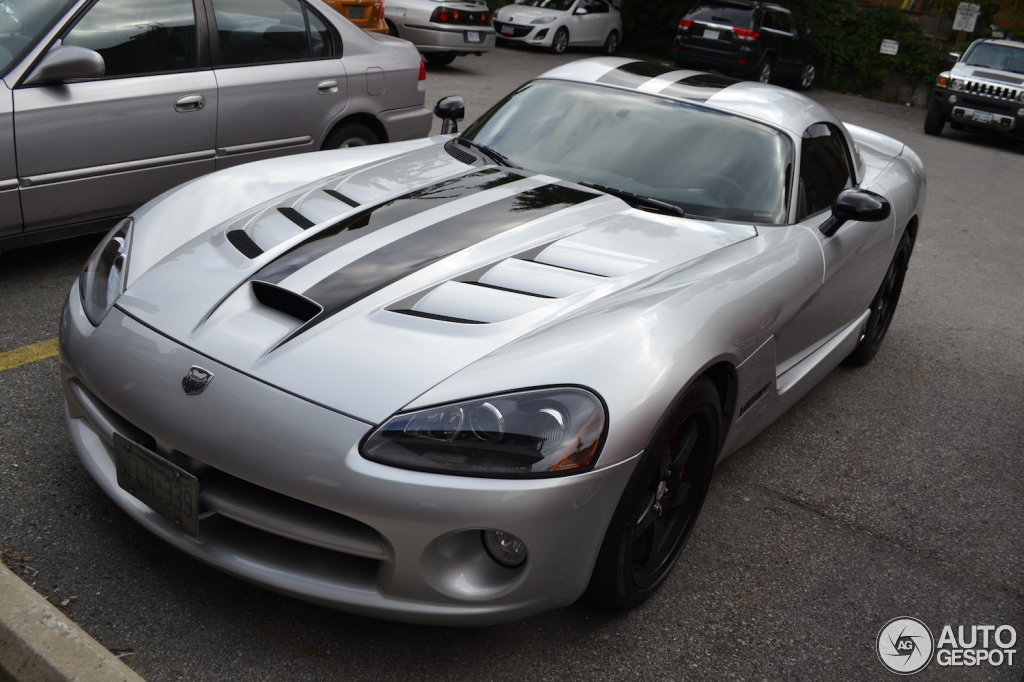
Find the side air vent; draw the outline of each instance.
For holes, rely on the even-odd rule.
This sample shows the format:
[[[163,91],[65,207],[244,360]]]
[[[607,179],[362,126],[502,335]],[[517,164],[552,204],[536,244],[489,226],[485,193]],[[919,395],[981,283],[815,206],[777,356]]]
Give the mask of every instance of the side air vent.
[[[316,223],[307,218],[294,208],[290,207],[278,207],[278,211],[298,226],[305,230],[315,225]]]
[[[252,281],[252,289],[257,299],[261,304],[291,316],[303,322],[308,322],[321,313],[323,309],[320,305],[305,297],[278,286],[260,281]]]
[[[252,239],[244,230],[238,229],[227,232],[227,239],[236,249],[249,259],[254,259],[263,254],[264,250],[257,244]]]
[[[479,160],[474,155],[466,151],[454,140],[451,140],[445,144],[444,149],[453,157],[459,161],[468,165],[473,165]]]
[[[351,198],[344,195],[336,190],[324,189],[323,191],[330,196],[352,207],[356,207],[360,206],[360,203]]]
[[[480,281],[476,281],[474,282],[463,282],[466,284],[502,291],[541,298],[550,299],[555,297],[529,291],[525,291],[520,289],[512,288],[490,284]]]
[[[391,312],[417,317],[459,324],[486,324],[485,322],[442,315],[421,311],[410,309],[391,310]]]

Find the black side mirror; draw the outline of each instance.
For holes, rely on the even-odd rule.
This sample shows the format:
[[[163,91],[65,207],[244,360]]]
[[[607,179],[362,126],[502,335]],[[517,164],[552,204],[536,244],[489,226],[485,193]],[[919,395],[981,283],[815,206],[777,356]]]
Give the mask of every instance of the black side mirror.
[[[463,98],[459,96],[449,96],[441,99],[437,102],[434,108],[434,114],[443,121],[442,126],[441,134],[449,134],[458,132],[457,122],[464,120],[465,111],[465,107]]]
[[[69,80],[99,78],[105,74],[105,62],[100,54],[92,50],[75,46],[65,46],[61,45],[51,49],[22,84],[27,86],[49,83],[59,83]]]
[[[823,235],[830,237],[834,235],[844,223],[851,221],[875,222],[881,221],[889,217],[891,213],[891,205],[885,197],[870,191],[858,189],[847,189],[840,193],[834,203],[831,216],[819,228]]]

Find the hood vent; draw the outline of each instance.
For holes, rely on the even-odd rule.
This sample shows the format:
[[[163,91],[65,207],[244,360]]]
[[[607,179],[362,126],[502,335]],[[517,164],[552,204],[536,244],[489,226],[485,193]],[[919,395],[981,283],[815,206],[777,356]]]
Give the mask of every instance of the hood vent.
[[[304,230],[314,226],[316,223],[302,215],[298,210],[292,207],[278,207],[278,211],[298,226]]]
[[[227,239],[236,249],[249,259],[255,259],[264,253],[264,250],[252,240],[250,236],[243,230],[238,229],[227,232]]]
[[[392,310],[391,312],[428,319],[460,324],[487,324],[484,322],[475,320],[471,320],[443,315],[422,311],[410,309],[401,309],[397,310]]]
[[[278,286],[260,281],[252,281],[252,290],[257,300],[265,306],[286,314],[305,323],[313,319],[323,311],[322,307],[310,299]]]
[[[360,206],[360,203],[349,197],[335,190],[327,189],[322,190],[330,196],[354,208]]]
[[[453,157],[459,161],[468,165],[474,165],[478,160],[476,156],[466,151],[454,140],[451,140],[445,144],[444,149]]]
[[[530,291],[526,291],[519,289],[495,285],[479,281],[467,281],[466,284],[483,287],[491,289],[540,298],[550,299],[555,297]]]

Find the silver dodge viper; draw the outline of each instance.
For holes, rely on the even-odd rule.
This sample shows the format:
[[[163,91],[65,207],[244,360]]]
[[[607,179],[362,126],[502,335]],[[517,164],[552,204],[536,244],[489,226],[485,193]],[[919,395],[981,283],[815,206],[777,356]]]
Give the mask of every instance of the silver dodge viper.
[[[437,103],[447,134],[427,139],[272,159],[215,172],[163,194],[120,223],[98,246],[70,293],[59,328],[67,424],[76,450],[90,475],[127,514],[177,549],[233,575],[286,594],[359,614],[411,622],[472,625],[506,621],[570,604],[584,595],[613,609],[639,605],[666,580],[693,530],[717,463],[751,439],[840,363],[865,364],[878,352],[896,307],[925,202],[925,175],[920,158],[900,141],[842,122],[816,102],[781,88],[610,56],[561,66],[524,85],[457,134],[463,107],[457,97]]]

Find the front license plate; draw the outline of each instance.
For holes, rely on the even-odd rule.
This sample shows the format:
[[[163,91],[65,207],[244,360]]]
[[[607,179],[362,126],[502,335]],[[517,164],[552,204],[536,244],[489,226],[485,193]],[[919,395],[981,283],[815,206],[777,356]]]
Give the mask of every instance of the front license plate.
[[[198,480],[194,475],[152,452],[146,448],[115,433],[115,461],[118,485],[193,537],[198,535],[198,501],[199,491]]]
[[[350,6],[348,9],[348,17],[351,19],[363,19],[365,10],[363,6]]]
[[[702,37],[712,40],[718,40],[720,36],[720,32],[717,30],[709,29],[705,29]]]
[[[478,43],[482,42],[482,37],[480,32],[476,31],[466,31],[466,42],[473,43]]]
[[[510,25],[503,25],[501,28],[501,33],[504,35],[514,35],[514,27]]]
[[[991,123],[993,119],[992,114],[986,112],[982,112],[974,111],[971,120],[984,123]]]

